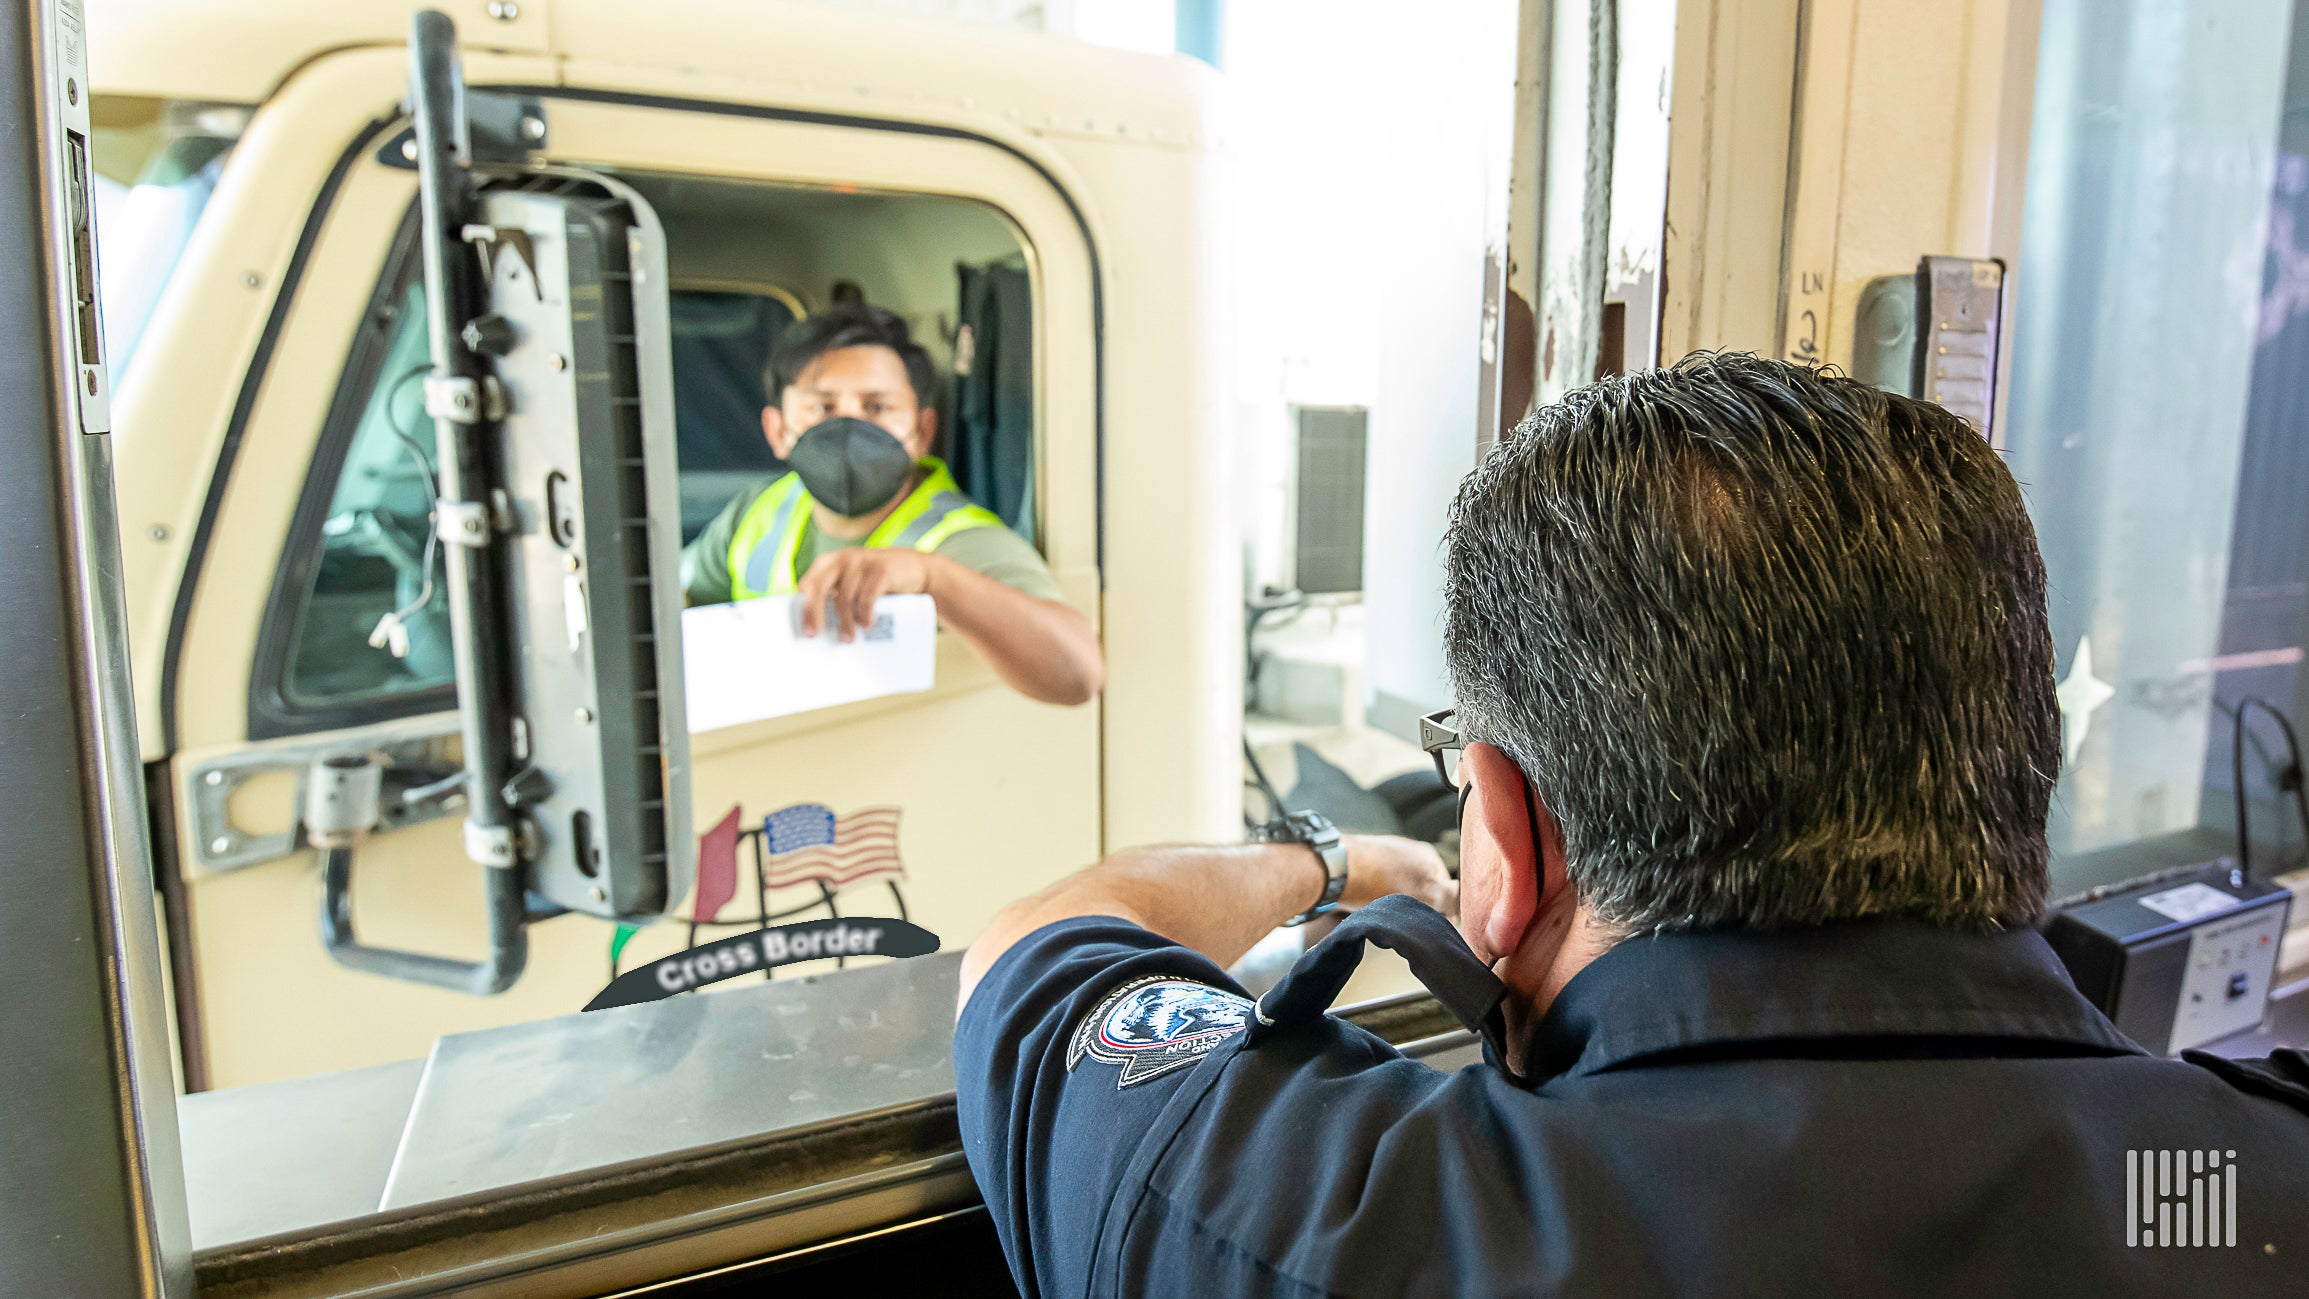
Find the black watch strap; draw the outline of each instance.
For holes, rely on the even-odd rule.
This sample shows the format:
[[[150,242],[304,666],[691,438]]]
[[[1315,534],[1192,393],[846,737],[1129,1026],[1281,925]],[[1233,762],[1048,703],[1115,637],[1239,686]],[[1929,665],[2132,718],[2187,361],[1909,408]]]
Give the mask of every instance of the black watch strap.
[[[1284,922],[1285,927],[1297,926],[1336,910],[1348,881],[1348,851],[1340,832],[1329,820],[1314,812],[1292,812],[1264,826],[1268,841],[1301,843],[1312,851],[1325,875],[1325,884],[1317,901],[1305,911]]]

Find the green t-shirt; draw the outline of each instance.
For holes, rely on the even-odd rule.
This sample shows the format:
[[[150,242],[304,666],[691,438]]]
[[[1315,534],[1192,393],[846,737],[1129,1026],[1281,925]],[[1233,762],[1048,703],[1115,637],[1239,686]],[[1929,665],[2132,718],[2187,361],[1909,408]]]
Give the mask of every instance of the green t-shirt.
[[[985,576],[1037,599],[1058,600],[1061,592],[1045,561],[1030,543],[1006,527],[965,528],[949,536],[934,552]],[[681,553],[681,574],[689,606],[729,602],[732,585],[728,553],[740,519],[755,499],[778,479],[775,475],[752,485],[732,499]],[[864,538],[837,538],[821,534],[812,520],[806,521],[795,555],[795,574],[805,574],[818,554],[863,545]]]

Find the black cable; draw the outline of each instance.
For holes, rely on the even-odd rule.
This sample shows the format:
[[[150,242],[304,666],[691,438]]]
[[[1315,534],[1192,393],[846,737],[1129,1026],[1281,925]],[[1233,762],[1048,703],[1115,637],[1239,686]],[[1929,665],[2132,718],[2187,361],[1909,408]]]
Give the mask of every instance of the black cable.
[[[1269,804],[1269,819],[1283,815],[1283,801],[1265,772],[1246,736],[1243,742],[1244,755],[1259,788]],[[1246,824],[1254,827],[1262,822],[1254,822],[1246,814]]]
[[[766,930],[769,925],[770,914],[767,903],[767,893],[764,839],[764,830],[754,830],[743,835],[751,842],[752,860],[756,876],[757,906],[761,928]],[[774,969],[766,966],[764,970],[765,982],[774,981]]]
[[[823,904],[832,918],[840,918],[840,913],[837,906],[834,891],[823,879],[816,882],[823,899]],[[837,956],[837,969],[846,969],[846,956]]]
[[[1309,607],[1310,601],[1303,593],[1293,590],[1256,598],[1247,606],[1245,630],[1245,686],[1247,695],[1255,693],[1257,673],[1262,659],[1254,649],[1256,634],[1265,618],[1275,613],[1290,612],[1295,616]]]
[[[394,629],[401,629],[402,642],[394,652],[398,659],[406,649],[406,621],[424,610],[433,599],[435,588],[433,573],[438,554],[439,536],[437,527],[427,525],[418,563],[420,570],[420,592],[407,603],[391,609],[377,624],[370,634],[370,645],[387,649]],[[396,417],[394,405],[405,384],[430,373],[430,363],[410,368],[386,387],[382,407],[385,427],[399,440],[426,488],[428,520],[436,509],[440,491],[430,462],[423,448]]]
[[[2287,714],[2260,696],[2247,696],[2233,709],[2232,767],[2238,843],[2238,869],[2250,878],[2251,873],[2248,799],[2245,786],[2243,757],[2249,711],[2257,707],[2278,723],[2286,742],[2288,765],[2277,774],[2276,783],[2279,794],[2289,792],[2293,795],[2302,826],[2305,844],[2309,844],[2309,791],[2304,790],[2302,751],[2294,728]]]
[[[1256,598],[1247,605],[1244,637],[1246,699],[1255,694],[1260,657],[1254,652],[1255,637],[1261,623],[1269,615],[1280,612],[1303,612],[1310,602],[1303,593],[1293,590]],[[1256,784],[1267,801],[1270,820],[1283,814],[1283,801],[1258,760],[1246,734],[1243,740],[1243,752]],[[1244,818],[1246,828],[1255,830],[1265,822],[1252,818],[1246,811]]]

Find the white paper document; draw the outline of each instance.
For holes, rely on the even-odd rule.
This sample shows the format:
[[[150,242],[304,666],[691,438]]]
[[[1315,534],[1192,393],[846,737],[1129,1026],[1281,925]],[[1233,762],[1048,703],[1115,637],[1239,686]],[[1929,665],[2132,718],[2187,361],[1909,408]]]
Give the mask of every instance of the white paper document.
[[[814,639],[800,636],[795,596],[778,596],[686,609],[682,617],[688,725],[693,734],[898,693],[927,691],[935,684],[935,602],[927,595],[883,596],[876,604],[873,624],[845,645],[831,619]]]

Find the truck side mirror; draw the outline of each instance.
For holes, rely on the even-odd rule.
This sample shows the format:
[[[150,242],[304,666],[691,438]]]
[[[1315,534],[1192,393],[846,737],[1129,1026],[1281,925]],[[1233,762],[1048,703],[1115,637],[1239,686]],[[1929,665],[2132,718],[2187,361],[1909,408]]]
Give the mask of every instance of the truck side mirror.
[[[412,99],[431,368],[424,390],[439,453],[435,527],[443,545],[465,765],[465,847],[486,877],[492,949],[479,963],[368,947],[354,938],[349,903],[352,847],[328,847],[322,929],[330,953],[344,965],[486,995],[505,990],[521,975],[529,921],[568,910],[626,922],[651,920],[682,901],[694,878],[680,630],[678,511],[665,240],[653,210],[635,191],[606,175],[533,165],[525,155],[545,138],[543,109],[464,89],[448,16],[424,10],[411,23]]]

